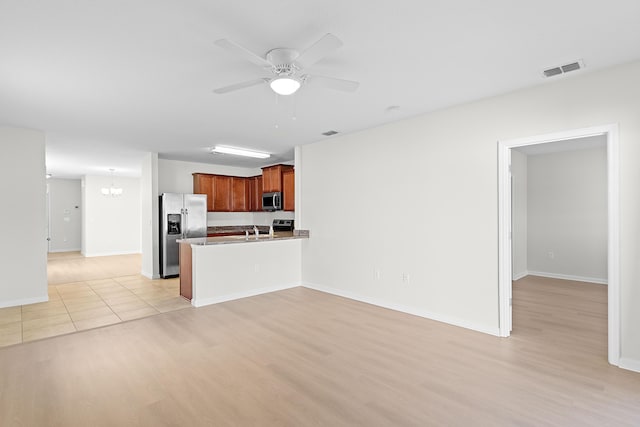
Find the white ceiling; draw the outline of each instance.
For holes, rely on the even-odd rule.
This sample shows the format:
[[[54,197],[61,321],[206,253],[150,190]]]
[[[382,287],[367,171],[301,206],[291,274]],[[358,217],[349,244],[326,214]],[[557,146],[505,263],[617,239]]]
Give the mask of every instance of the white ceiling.
[[[145,152],[154,151],[164,158],[256,167],[266,163],[207,154],[207,149],[217,143],[269,151],[275,155],[268,163],[293,159],[292,147],[326,138],[321,133],[331,129],[347,133],[468,101],[572,77],[572,74],[543,80],[541,70],[583,58],[586,68],[573,76],[640,58],[640,4],[637,0],[583,1],[578,0],[517,2],[506,0],[428,0],[338,0],[248,0],[238,1],[194,0],[0,0],[0,124],[39,129],[47,133],[47,169],[57,177],[108,173],[109,168],[117,168],[117,175],[138,175],[140,161]],[[277,98],[266,85],[223,95],[211,93],[214,88],[264,76],[262,69],[214,45],[216,39],[228,38],[262,55],[274,47],[306,48],[329,31],[344,41],[344,46],[309,68],[311,73],[360,81],[357,93],[345,93],[305,86],[295,96]]]

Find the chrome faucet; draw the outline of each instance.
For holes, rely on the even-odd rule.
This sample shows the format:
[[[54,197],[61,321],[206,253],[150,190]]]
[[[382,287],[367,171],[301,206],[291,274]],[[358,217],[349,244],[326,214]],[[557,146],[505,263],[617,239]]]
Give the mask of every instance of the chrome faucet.
[[[257,226],[254,225],[253,230],[255,234],[256,238],[260,237],[259,236],[259,231],[257,227]]]

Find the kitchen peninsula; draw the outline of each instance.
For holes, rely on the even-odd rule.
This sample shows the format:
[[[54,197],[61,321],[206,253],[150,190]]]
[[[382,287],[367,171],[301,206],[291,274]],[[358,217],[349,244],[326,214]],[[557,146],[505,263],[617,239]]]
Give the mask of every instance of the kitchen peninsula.
[[[237,235],[186,239],[180,240],[180,294],[191,301],[192,305],[197,307],[299,286],[301,281],[301,240],[307,238],[308,234],[296,232],[278,232],[272,237],[266,234]]]

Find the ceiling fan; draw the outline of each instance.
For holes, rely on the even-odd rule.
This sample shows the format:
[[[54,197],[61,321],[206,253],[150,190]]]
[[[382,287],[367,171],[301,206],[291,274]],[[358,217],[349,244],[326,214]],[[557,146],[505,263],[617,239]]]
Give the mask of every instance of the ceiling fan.
[[[238,44],[227,39],[216,40],[215,44],[223,48],[241,56],[253,63],[262,67],[271,73],[272,77],[265,77],[239,83],[215,89],[215,93],[222,94],[250,87],[268,83],[274,92],[280,95],[289,95],[295,93],[303,84],[308,84],[331,89],[349,92],[355,91],[360,86],[358,82],[330,77],[306,74],[302,71],[307,67],[317,62],[329,53],[343,45],[342,41],[332,34],[328,33],[302,52],[288,48],[276,48],[268,51],[265,57],[258,55]]]

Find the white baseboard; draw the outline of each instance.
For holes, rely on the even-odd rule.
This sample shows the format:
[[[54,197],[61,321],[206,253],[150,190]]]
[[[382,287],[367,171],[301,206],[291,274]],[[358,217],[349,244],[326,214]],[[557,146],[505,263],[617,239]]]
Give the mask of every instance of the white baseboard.
[[[191,304],[195,307],[199,307],[245,298],[259,295],[272,292],[280,291],[301,286],[301,283],[293,283],[284,285],[253,289],[249,291],[240,292],[231,294],[224,295],[212,298],[196,299],[195,298],[191,300]]]
[[[307,282],[303,282],[302,286],[319,291],[343,297],[373,305],[405,313],[445,323],[496,336],[499,336],[499,328],[489,328],[471,323],[465,320],[442,315],[411,307],[372,298],[362,296],[325,286],[314,284]]]
[[[609,281],[606,279],[588,277],[569,275],[553,273],[534,271],[528,271],[528,275],[539,276],[541,277],[552,278],[567,280],[586,282],[589,283],[602,284],[606,285]]]
[[[640,373],[640,360],[625,358],[620,358],[619,360],[618,367],[628,370]]]
[[[141,254],[141,252],[137,251],[132,251],[134,252],[127,251],[121,252],[115,251],[117,252],[106,252],[86,253],[82,254],[86,257],[94,257],[107,256],[128,255],[137,254]]]
[[[529,275],[529,272],[527,271],[525,271],[520,273],[514,274],[512,280],[515,281],[516,281]]]
[[[155,280],[160,278],[160,275],[155,275],[152,273],[147,272],[145,271],[141,271],[141,275],[149,279]]]
[[[81,250],[81,248],[66,248],[64,249],[60,249],[48,250],[49,253],[55,253],[72,252],[80,252]]]
[[[28,298],[15,300],[4,301],[0,301],[0,308],[12,307],[31,304],[45,302],[49,301],[48,295],[45,296]]]

